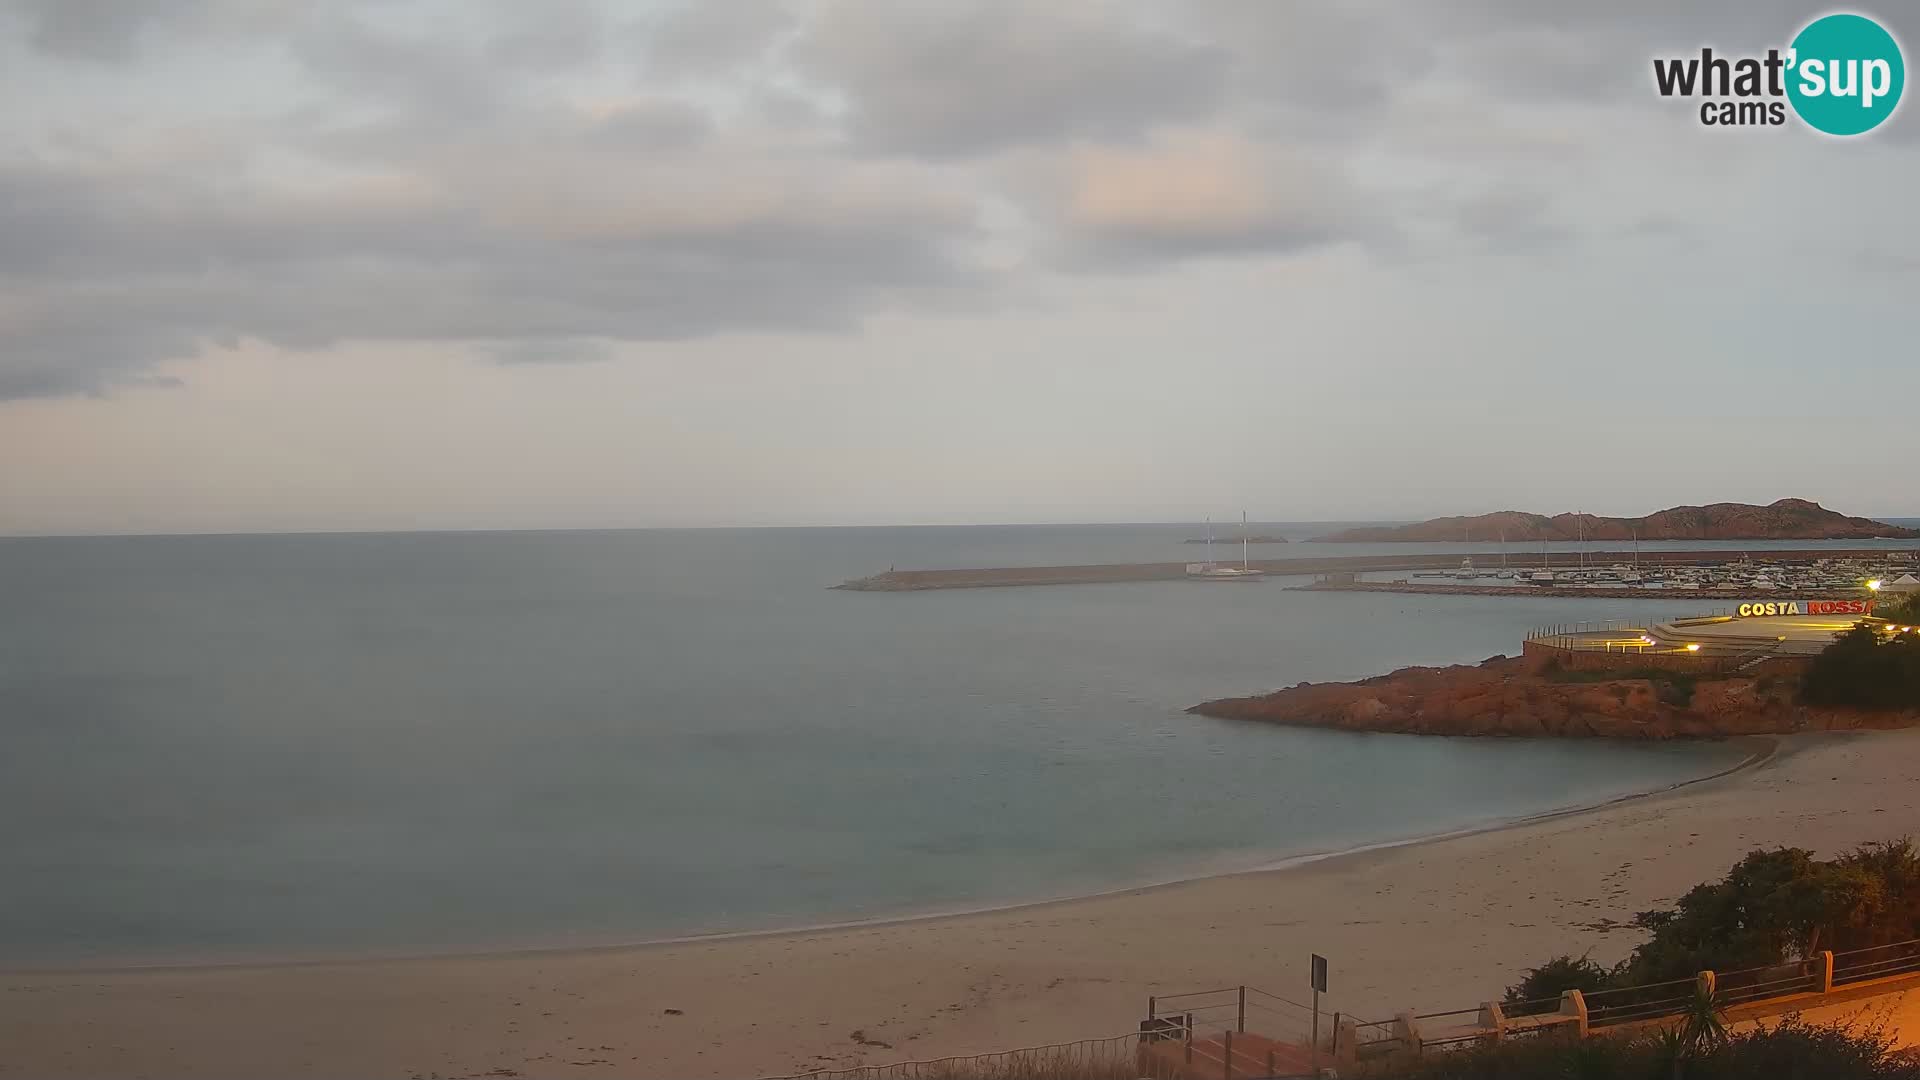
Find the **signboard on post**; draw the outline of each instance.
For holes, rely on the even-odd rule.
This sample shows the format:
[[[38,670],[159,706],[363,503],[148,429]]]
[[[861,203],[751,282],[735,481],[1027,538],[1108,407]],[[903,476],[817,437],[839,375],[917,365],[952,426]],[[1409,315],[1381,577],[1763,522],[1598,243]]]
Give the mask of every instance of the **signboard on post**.
[[[1320,994],[1326,991],[1328,978],[1328,960],[1319,954],[1311,954],[1310,981],[1313,993],[1312,1000],[1312,1021],[1309,1046],[1311,1063],[1315,1074],[1319,1072],[1319,1002]]]

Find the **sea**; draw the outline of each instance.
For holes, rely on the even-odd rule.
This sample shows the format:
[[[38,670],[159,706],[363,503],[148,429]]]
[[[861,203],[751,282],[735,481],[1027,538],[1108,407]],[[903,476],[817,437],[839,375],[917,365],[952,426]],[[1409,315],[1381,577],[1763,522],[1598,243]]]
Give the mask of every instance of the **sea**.
[[[0,539],[0,968],[206,963],[596,945],[908,917],[1100,893],[1491,825],[1677,784],[1734,765],[1745,751],[1727,743],[1639,745],[1336,733],[1203,718],[1183,710],[1206,699],[1514,652],[1531,625],[1685,614],[1699,602],[1298,592],[1283,578],[1254,584],[1175,581],[896,593],[832,591],[834,583],[884,570],[1195,559],[1196,525],[1100,525],[264,535]],[[1256,548],[1256,557],[1405,552],[1415,546],[1299,544]],[[1302,541],[1333,525],[1255,525]],[[1416,549],[1492,556],[1494,545],[1428,544]]]

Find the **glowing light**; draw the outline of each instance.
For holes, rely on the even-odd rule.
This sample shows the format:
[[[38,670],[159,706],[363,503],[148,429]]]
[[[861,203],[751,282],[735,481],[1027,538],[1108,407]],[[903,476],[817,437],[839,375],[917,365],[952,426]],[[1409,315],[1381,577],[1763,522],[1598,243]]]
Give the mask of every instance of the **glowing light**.
[[[1866,582],[1866,587],[1873,591],[1878,591],[1882,586],[1882,581],[1878,579],[1874,579]]]
[[[1690,652],[1698,652],[1701,647],[1699,643],[1690,643],[1686,645],[1686,650]]]

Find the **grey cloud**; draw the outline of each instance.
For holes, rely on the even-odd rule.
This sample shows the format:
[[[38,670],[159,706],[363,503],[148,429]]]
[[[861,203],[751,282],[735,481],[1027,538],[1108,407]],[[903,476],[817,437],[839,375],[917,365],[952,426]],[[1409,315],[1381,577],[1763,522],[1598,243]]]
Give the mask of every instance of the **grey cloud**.
[[[1273,218],[1234,228],[1176,227],[1153,228],[1116,226],[1077,230],[1069,234],[1069,247],[1064,254],[1068,264],[1083,269],[1137,270],[1160,266],[1170,261],[1205,257],[1270,255],[1302,252],[1360,239],[1344,222],[1306,218]]]
[[[578,364],[603,362],[612,356],[612,346],[605,341],[574,338],[556,338],[511,342],[490,346],[485,351],[494,362],[506,365]]]
[[[1655,56],[1684,55],[1707,45],[1725,51],[1759,51],[1786,44],[1794,32],[1820,10],[1797,0],[1703,0],[1678,4],[1663,0],[1615,0],[1605,3],[1544,3],[1537,0],[1467,0],[1458,4],[1422,6],[1408,11],[1452,53],[1455,74],[1512,100],[1646,102]]]
[[[980,286],[963,254],[972,222],[949,206],[902,200],[839,204],[805,196],[698,219],[671,208],[633,218],[622,205],[563,207],[543,218],[538,199],[517,209],[495,196],[422,208],[262,199],[240,204],[211,187],[194,191],[181,184],[164,200],[147,198],[155,179],[19,175],[18,169],[0,173],[0,195],[30,194],[30,208],[0,220],[0,397],[99,391],[168,359],[191,356],[206,345],[256,338],[284,348],[311,349],[352,340],[463,340],[495,342],[500,359],[528,360],[557,341],[681,339],[741,330],[810,331],[845,329],[871,312],[915,295]],[[564,215],[575,210],[588,215],[579,225]],[[1,209],[27,202],[0,196]]]
[[[1562,248],[1576,239],[1576,232],[1556,217],[1550,197],[1539,190],[1509,188],[1474,195],[1461,201],[1456,210],[1456,226],[1485,251],[1504,254],[1539,254]]]
[[[95,62],[118,61],[132,54],[140,38],[150,27],[193,14],[205,6],[205,0],[148,0],[139,3],[120,0],[9,0],[0,6],[0,19],[11,14],[25,25],[27,39],[37,48],[51,54]]]
[[[1021,3],[1002,0],[990,3],[901,2],[884,4],[840,3],[831,5],[794,46],[793,57],[807,75],[845,95],[851,136],[872,149],[940,156],[973,154],[1016,144],[1076,139],[1127,139],[1162,123],[1210,115],[1219,105],[1231,54],[1218,46],[1140,24],[1118,5]]]
[[[685,149],[713,134],[713,124],[708,114],[696,107],[676,101],[653,101],[622,106],[603,114],[592,127],[590,136],[603,144],[643,150]]]
[[[1434,36],[1400,12],[1372,3],[1275,3],[1270,0],[1213,0],[1190,10],[1195,29],[1238,56],[1232,68],[1242,105],[1258,109],[1314,114],[1335,126],[1355,123],[1355,115],[1389,105],[1400,88],[1428,74],[1435,66]]]
[[[584,7],[543,2],[539,5],[533,21],[505,32],[487,43],[484,50],[487,61],[500,69],[551,72],[575,69],[598,59],[606,48],[608,28],[592,11]]]
[[[290,39],[289,50],[314,74],[347,93],[386,104],[447,114],[473,116],[490,111],[507,98],[511,85],[480,52],[463,48],[442,37],[422,35],[406,39],[378,31],[349,12],[335,10]]]
[[[714,2],[710,0],[687,0],[636,24],[632,34],[644,73],[672,77],[714,75],[765,59],[775,46],[799,25],[789,6],[769,0],[755,3]]]
[[[1544,251],[1578,241],[1602,214],[1631,223],[1647,208],[1560,208],[1555,198],[1601,155],[1634,152],[1586,141],[1577,121],[1582,107],[1644,101],[1645,64],[1655,51],[1776,44],[1807,15],[1784,0],[1465,1],[1458,3],[1093,0],[781,4],[696,0],[618,24],[586,3],[451,2],[435,10],[459,23],[395,32],[387,3],[310,5],[247,0],[0,0],[35,48],[85,60],[124,58],[166,35],[254,33],[250,47],[284,49],[306,80],[299,112],[222,133],[299,186],[269,190],[247,167],[115,164],[111,154],[83,155],[88,167],[0,157],[0,398],[104,390],[213,344],[255,339],[294,349],[373,339],[461,342],[502,363],[580,362],[622,343],[745,331],[834,331],[891,305],[937,306],[994,298],[997,284],[974,260],[989,207],[1021,220],[990,240],[1067,272],[1144,269],[1181,259],[1298,253],[1349,242],[1385,249],[1410,236],[1480,251]],[[1105,186],[1071,174],[1080,154],[1121,158]],[[1229,144],[1215,174],[1180,172],[1210,163],[1181,138]],[[559,90],[572,67],[599,64],[578,102]],[[1510,126],[1501,105],[1546,105]],[[1888,136],[1920,132],[1909,105]],[[160,115],[177,130],[200,118]]]

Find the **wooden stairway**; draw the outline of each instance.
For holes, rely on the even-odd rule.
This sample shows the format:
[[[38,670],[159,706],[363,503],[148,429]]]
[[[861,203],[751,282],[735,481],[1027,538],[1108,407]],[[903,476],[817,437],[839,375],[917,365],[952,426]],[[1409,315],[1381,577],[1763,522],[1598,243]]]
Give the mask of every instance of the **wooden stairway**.
[[[1194,1039],[1190,1047],[1181,1039],[1146,1043],[1142,1051],[1156,1066],[1152,1075],[1170,1080],[1263,1080],[1267,1078],[1313,1077],[1313,1063],[1309,1049],[1301,1044],[1271,1039],[1253,1032],[1231,1032],[1229,1055],[1227,1034]]]

